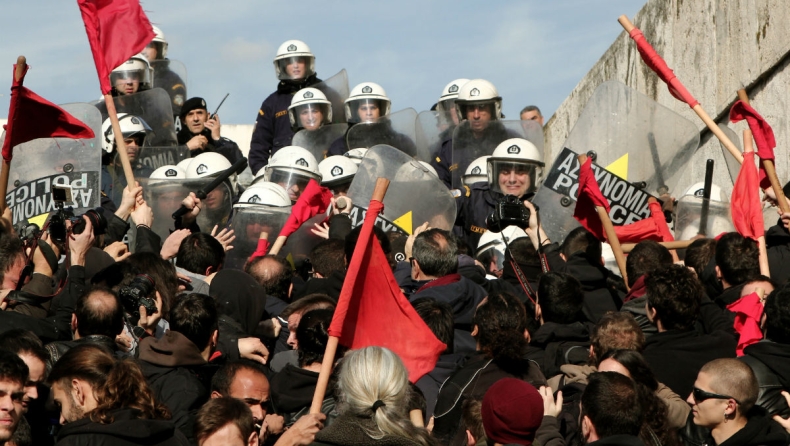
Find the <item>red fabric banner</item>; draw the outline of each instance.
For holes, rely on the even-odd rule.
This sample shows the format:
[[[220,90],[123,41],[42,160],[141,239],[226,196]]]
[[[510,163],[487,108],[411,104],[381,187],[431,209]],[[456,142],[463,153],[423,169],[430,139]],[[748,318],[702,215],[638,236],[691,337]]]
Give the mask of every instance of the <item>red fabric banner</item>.
[[[257,246],[255,252],[249,257],[248,261],[252,261],[256,258],[265,256],[269,249],[270,245],[267,239],[263,238],[259,238]]]
[[[731,200],[731,212],[734,226],[739,234],[756,240],[759,237],[764,235],[764,224],[762,212],[762,206],[759,195],[759,187],[757,175],[757,170],[754,160],[754,152],[749,152],[743,153],[744,159],[739,174],[734,185]]]
[[[440,354],[446,349],[446,345],[438,340],[402,293],[395,279],[386,257],[373,231],[375,220],[383,208],[383,203],[371,200],[348,270],[328,334],[339,338],[339,343],[352,349],[374,346],[386,347],[400,356],[409,372],[409,379],[413,383],[434,368]]]
[[[134,55],[141,52],[155,37],[153,29],[138,0],[77,0],[80,9],[96,67],[103,95],[108,94],[112,88],[109,77],[111,71],[125,62]]]
[[[317,215],[326,211],[330,204],[333,196],[332,192],[326,187],[321,187],[317,181],[312,178],[292,208],[291,213],[288,219],[280,232],[279,236],[289,236],[295,232],[304,222]]]
[[[771,127],[763,117],[753,108],[739,99],[732,107],[730,111],[730,121],[737,122],[746,119],[758,149],[757,154],[761,160],[769,160],[773,161],[775,159],[774,150],[776,143],[773,131]],[[760,186],[764,189],[770,187],[770,181],[767,176],[761,163],[759,176]]]
[[[610,209],[608,201],[601,192],[594,173],[592,169],[592,158],[588,158],[580,167],[579,172],[578,198],[574,212],[574,216],[580,223],[585,228],[602,241],[606,240],[604,229],[597,212],[596,206],[604,207],[608,213]]]
[[[94,138],[95,134],[91,128],[61,108],[36,94],[22,85],[27,71],[27,66],[19,81],[15,80],[12,85],[8,119],[8,123],[3,126],[6,132],[2,150],[2,158],[8,162],[12,161],[13,149],[17,145],[40,138],[58,137],[80,139]],[[16,70],[16,65],[14,65],[14,73]]]
[[[677,78],[672,70],[646,39],[640,29],[635,27],[630,33],[631,38],[635,41],[638,50],[645,64],[652,70],[666,83],[671,94],[677,99],[686,103],[692,108],[698,104],[698,102]]]
[[[744,348],[761,340],[763,336],[760,326],[760,321],[764,311],[764,307],[756,293],[751,293],[728,305],[727,309],[735,313],[734,328],[739,335],[739,340],[736,349],[737,356],[742,356]]]
[[[649,207],[652,216],[628,225],[614,227],[618,240],[622,243],[638,243],[644,240],[654,240],[659,242],[666,241],[673,241],[674,238],[669,229],[662,209],[660,203],[656,202],[650,202]]]

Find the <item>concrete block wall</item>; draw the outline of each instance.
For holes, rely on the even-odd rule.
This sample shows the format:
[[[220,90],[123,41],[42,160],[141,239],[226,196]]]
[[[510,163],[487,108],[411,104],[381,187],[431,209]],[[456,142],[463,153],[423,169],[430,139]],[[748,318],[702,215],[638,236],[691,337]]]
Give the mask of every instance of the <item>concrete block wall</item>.
[[[777,139],[776,164],[781,183],[790,181],[790,124],[786,116],[790,97],[790,69],[790,28],[785,26],[790,18],[790,2],[781,0],[649,0],[632,20],[712,118],[733,128],[740,137],[747,126],[745,121],[733,125],[728,121],[729,109],[737,98],[737,89],[746,88],[753,107],[765,117],[772,126]],[[664,84],[642,61],[631,38],[623,31],[560,106],[544,128],[546,141],[544,160],[554,160],[589,98],[597,86],[608,80],[617,80],[646,95],[690,120],[699,128],[702,139],[701,145],[693,157],[681,183],[672,192],[677,197],[692,184],[704,180],[705,160],[712,157],[716,162],[714,181],[730,194],[732,185],[718,140],[709,133],[703,123],[688,106],[672,97]],[[616,17],[611,17],[611,26],[621,28]]]

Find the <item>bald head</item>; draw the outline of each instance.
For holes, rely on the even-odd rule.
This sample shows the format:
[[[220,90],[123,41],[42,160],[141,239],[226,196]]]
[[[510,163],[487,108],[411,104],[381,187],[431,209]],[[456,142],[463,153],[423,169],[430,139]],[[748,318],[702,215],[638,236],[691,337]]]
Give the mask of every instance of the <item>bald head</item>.
[[[79,337],[94,335],[102,335],[114,338],[123,331],[123,309],[118,298],[111,289],[103,287],[96,287],[91,289],[78,299],[75,306],[75,331]]]
[[[267,255],[254,259],[246,265],[245,271],[253,277],[264,289],[267,295],[276,296],[285,299],[289,297],[292,274],[291,266],[284,258],[273,255]]]
[[[740,412],[745,415],[754,405],[758,397],[759,387],[755,376],[751,368],[743,362],[733,358],[724,358],[711,361],[704,365],[700,371],[708,376],[711,389],[713,392],[730,396],[738,401],[740,406]]]

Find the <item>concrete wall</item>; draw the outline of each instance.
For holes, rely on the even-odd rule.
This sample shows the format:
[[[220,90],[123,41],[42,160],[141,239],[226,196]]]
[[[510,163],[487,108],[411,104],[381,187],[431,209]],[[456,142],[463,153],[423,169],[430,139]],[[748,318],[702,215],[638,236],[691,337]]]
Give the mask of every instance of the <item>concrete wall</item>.
[[[790,2],[783,0],[650,0],[632,20],[712,118],[726,124],[730,106],[737,99],[736,90],[746,87],[752,106],[765,117],[772,126],[777,140],[776,161],[779,178],[783,183],[790,179],[790,161],[789,152],[790,124],[786,116],[787,106],[790,102],[790,72],[787,68],[790,48],[790,29],[786,25],[790,16]],[[695,123],[701,131],[702,143],[694,156],[681,184],[672,192],[676,197],[692,184],[704,180],[705,160],[712,157],[716,162],[714,182],[722,186],[729,194],[732,184],[724,162],[719,142],[707,132],[705,125],[688,106],[672,97],[663,83],[642,61],[631,38],[623,31],[561,105],[545,127],[546,143],[545,160],[553,160],[562,149],[562,145],[591,95],[597,86],[608,80],[617,80],[646,95]],[[740,136],[747,126],[744,122],[729,125]],[[611,26],[620,28],[617,17],[612,17]]]

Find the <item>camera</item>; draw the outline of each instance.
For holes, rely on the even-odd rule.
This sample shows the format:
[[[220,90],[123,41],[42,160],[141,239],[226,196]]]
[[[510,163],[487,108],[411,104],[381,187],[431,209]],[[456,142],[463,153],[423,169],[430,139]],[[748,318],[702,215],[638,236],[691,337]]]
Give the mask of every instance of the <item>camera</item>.
[[[144,306],[148,315],[158,312],[154,298],[148,297],[154,292],[155,288],[154,282],[152,278],[145,274],[137,274],[129,284],[120,288],[118,293],[121,302],[125,310],[132,318],[132,322],[136,324],[140,317],[139,307]]]
[[[496,204],[493,213],[486,218],[486,223],[487,229],[493,232],[500,232],[505,228],[509,226],[516,226],[522,229],[529,228],[530,211],[519,198],[513,195],[504,195]]]
[[[107,221],[100,208],[88,210],[84,215],[89,219],[92,225],[92,231],[95,236],[101,235],[105,233],[107,225]],[[75,234],[80,234],[84,231],[86,224],[82,216],[74,217],[70,219],[72,223],[71,232]]]

